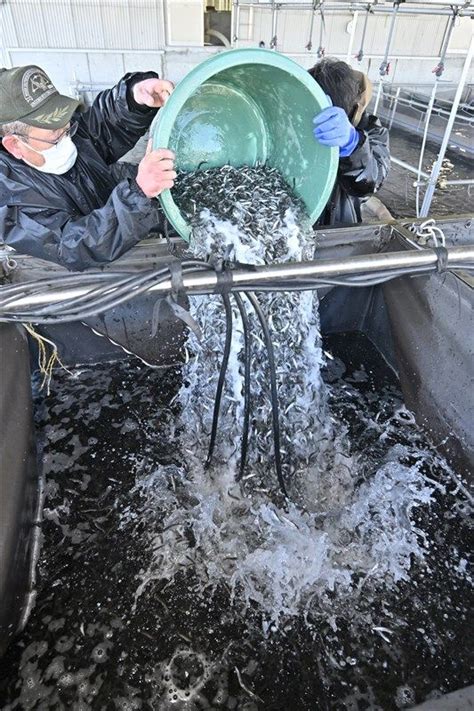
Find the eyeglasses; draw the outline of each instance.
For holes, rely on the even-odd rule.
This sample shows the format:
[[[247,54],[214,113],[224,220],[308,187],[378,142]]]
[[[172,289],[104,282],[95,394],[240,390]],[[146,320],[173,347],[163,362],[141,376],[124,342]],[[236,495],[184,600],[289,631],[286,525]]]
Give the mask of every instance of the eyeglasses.
[[[62,140],[65,136],[72,137],[76,134],[78,127],[78,122],[73,122],[69,127],[62,132],[58,138],[53,141],[26,134],[18,133],[14,135],[24,138],[28,140],[35,140],[55,146]]]

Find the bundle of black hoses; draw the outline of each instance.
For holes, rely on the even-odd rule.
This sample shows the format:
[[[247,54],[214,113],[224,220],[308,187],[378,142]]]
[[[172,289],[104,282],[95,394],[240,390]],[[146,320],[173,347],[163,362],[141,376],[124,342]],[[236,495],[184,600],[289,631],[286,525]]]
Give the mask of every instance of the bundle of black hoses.
[[[287,494],[282,470],[280,444],[279,410],[273,345],[269,328],[267,321],[256,296],[250,292],[244,292],[244,296],[249,302],[255,312],[263,332],[265,347],[266,345],[270,380],[270,386],[275,466],[277,476],[281,491],[285,497]],[[244,339],[244,408],[240,463],[237,481],[241,480],[247,461],[250,424],[250,388],[251,366],[250,335],[250,323],[241,295],[236,293],[232,295],[235,300],[242,320]],[[226,332],[224,349],[218,381],[214,406],[209,449],[206,463],[206,467],[210,466],[215,446],[221,402],[229,359],[231,347],[233,322],[231,302],[228,294],[222,294],[226,317]]]
[[[0,286],[0,322],[16,321],[40,324],[53,324],[86,319],[104,312],[132,299],[152,288],[170,279],[170,268],[166,266],[156,270],[131,274],[111,271],[82,273],[46,278],[36,281]],[[329,286],[340,286],[363,287],[377,285],[401,276],[428,275],[433,272],[433,266],[417,267],[408,267],[383,271],[367,275],[362,274],[330,278],[292,277],[287,280],[277,279],[257,283],[252,281],[252,272],[249,271],[248,281],[237,284],[229,282],[227,292],[253,292],[315,290]],[[53,297],[48,304],[22,308],[10,305],[19,300],[37,296],[54,296],[55,292],[76,287],[82,291],[90,284],[90,290],[75,297],[70,297],[57,301]],[[199,260],[185,260],[180,263],[183,276],[199,271],[213,269],[212,265],[207,262]],[[456,264],[450,263],[449,270],[474,271],[474,265],[463,263]],[[198,293],[214,293],[214,287],[203,288]]]

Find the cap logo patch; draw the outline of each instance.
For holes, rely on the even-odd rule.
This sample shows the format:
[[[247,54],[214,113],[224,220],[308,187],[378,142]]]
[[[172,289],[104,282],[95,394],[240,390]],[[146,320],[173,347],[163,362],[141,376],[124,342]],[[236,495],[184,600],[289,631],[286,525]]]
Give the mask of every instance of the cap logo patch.
[[[56,92],[55,88],[52,84],[47,75],[36,68],[29,68],[24,74],[22,80],[22,92],[25,99],[33,109],[45,101],[50,96]]]
[[[42,114],[35,116],[36,121],[48,124],[62,122],[68,113],[69,109],[67,106],[61,108],[57,108],[53,111],[49,113]]]

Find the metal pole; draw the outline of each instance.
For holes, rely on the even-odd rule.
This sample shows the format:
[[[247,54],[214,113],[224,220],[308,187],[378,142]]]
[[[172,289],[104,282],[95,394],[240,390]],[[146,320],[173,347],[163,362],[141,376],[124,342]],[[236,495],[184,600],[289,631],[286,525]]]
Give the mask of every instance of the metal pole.
[[[272,37],[270,43],[270,48],[276,50],[278,41],[277,38],[278,13],[279,7],[275,1],[273,0],[272,5]]]
[[[418,168],[409,164],[409,163],[403,161],[391,155],[390,158],[391,162],[413,173],[418,175]],[[430,178],[429,174],[425,172],[422,172],[421,175],[423,177],[427,180]]]
[[[395,28],[396,20],[400,5],[400,0],[395,0],[392,12],[392,16],[383,59],[379,69],[380,78],[378,88],[376,100],[374,107],[374,114],[377,114],[379,104],[383,85],[383,77],[387,76],[389,72],[390,66],[388,59]]]
[[[274,264],[259,267],[232,269],[232,282],[236,290],[246,288],[258,291],[259,285],[264,285],[270,282],[313,279],[327,279],[351,275],[375,275],[379,272],[396,272],[403,268],[423,269],[428,273],[436,269],[438,262],[438,254],[433,250],[427,248],[397,252],[379,253],[335,259],[323,259],[297,263]],[[44,292],[19,297],[8,304],[5,310],[12,314],[16,309],[55,303],[71,298],[80,297],[98,286],[90,284],[84,287],[76,287],[60,290],[48,289]],[[186,292],[200,294],[213,293],[220,277],[212,270],[190,274],[183,273],[183,287]],[[474,266],[474,246],[457,246],[447,248],[448,259],[447,266],[454,265],[457,270],[464,264]],[[171,279],[150,287],[149,291],[162,293],[166,293],[172,290]]]
[[[443,181],[444,186],[445,185],[470,185],[474,184],[474,179],[453,179],[455,180],[451,180]]]
[[[356,10],[353,15],[351,23],[351,27],[348,47],[346,60],[349,64],[352,58],[353,47],[358,18],[359,14],[357,10]]]
[[[320,3],[315,1],[313,4],[312,8],[310,24],[309,37],[307,45],[305,47],[306,50],[311,51],[313,43],[312,43],[314,23],[315,19],[316,9],[319,4]]]
[[[438,10],[433,8],[401,7],[399,11],[400,14],[411,15],[426,15],[451,16],[453,3],[445,2],[444,7],[441,5],[437,5]],[[349,2],[339,4],[325,5],[325,9],[329,12],[346,14],[357,9],[362,10],[367,6],[367,2]],[[465,17],[471,17],[473,13],[474,7],[472,3],[468,5],[463,4],[454,6],[459,8],[459,15]],[[306,10],[311,9],[312,3],[285,3],[285,8],[289,9]],[[372,12],[375,14],[392,14],[393,10],[389,7],[384,7],[377,4],[372,4]],[[242,2],[242,4],[248,7],[255,7],[259,8],[272,6],[272,0],[265,2]]]
[[[474,179],[455,179],[451,180],[444,180],[440,181],[440,187],[449,186],[458,186],[458,185],[462,186],[467,185],[467,186],[474,185]],[[414,186],[424,186],[426,182],[425,180],[415,181]],[[426,177],[429,179],[429,176]]]
[[[439,175],[445,155],[457,112],[470,68],[474,51],[474,36],[472,36],[455,96],[438,156],[438,157],[432,169],[427,188],[424,197],[420,213],[420,217],[426,217],[429,212]]]
[[[364,48],[369,16],[371,12],[371,7],[369,3],[367,6],[362,35],[361,40],[360,48],[358,54],[357,52],[356,58],[360,63],[364,56]]]
[[[454,9],[452,18],[448,21],[448,25],[446,29],[444,40],[440,53],[440,57],[438,65],[435,69],[435,79],[427,111],[425,115],[425,125],[419,159],[417,181],[420,181],[426,144],[428,135],[429,125],[440,79],[444,71],[444,62],[457,16],[456,12]],[[416,199],[417,217],[420,216],[418,211],[419,203],[419,186],[416,187],[417,192]]]
[[[233,5],[233,27],[232,46],[237,48],[238,44],[240,24],[240,7],[239,0],[234,0]]]
[[[388,128],[391,129],[393,124],[394,117],[397,107],[401,88],[402,87],[398,86],[395,97],[393,101],[393,104],[391,113],[389,121]]]
[[[323,44],[323,40],[325,36],[325,18],[323,10],[323,4],[320,4],[319,8],[320,14],[320,25],[319,46],[317,52],[318,58],[323,58],[325,54],[325,48]]]

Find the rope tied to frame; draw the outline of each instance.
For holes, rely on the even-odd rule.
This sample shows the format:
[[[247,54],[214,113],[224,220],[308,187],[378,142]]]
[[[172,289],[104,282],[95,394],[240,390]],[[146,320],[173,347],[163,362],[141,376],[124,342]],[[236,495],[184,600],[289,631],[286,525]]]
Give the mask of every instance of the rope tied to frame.
[[[446,239],[443,230],[437,226],[434,218],[430,218],[419,225],[411,224],[410,231],[415,233],[419,239],[419,243],[426,246],[430,240],[433,242],[432,248],[437,257],[436,270],[438,274],[445,273],[448,269],[448,251],[446,247]]]
[[[442,247],[446,247],[446,240],[445,235],[442,229],[436,225],[435,218],[431,218],[418,225],[413,224],[410,229],[410,231],[414,232],[419,239],[420,244],[427,245],[430,239],[434,242],[434,247],[440,247],[438,240],[439,239]]]
[[[31,324],[24,323],[23,326],[31,337],[36,341],[39,350],[38,359],[38,363],[40,372],[43,377],[40,387],[40,391],[46,386],[48,396],[50,393],[50,386],[54,367],[57,364],[70,375],[72,375],[71,371],[63,364],[59,356],[57,345],[52,341],[36,331]],[[47,344],[52,347],[52,352],[48,355]]]

